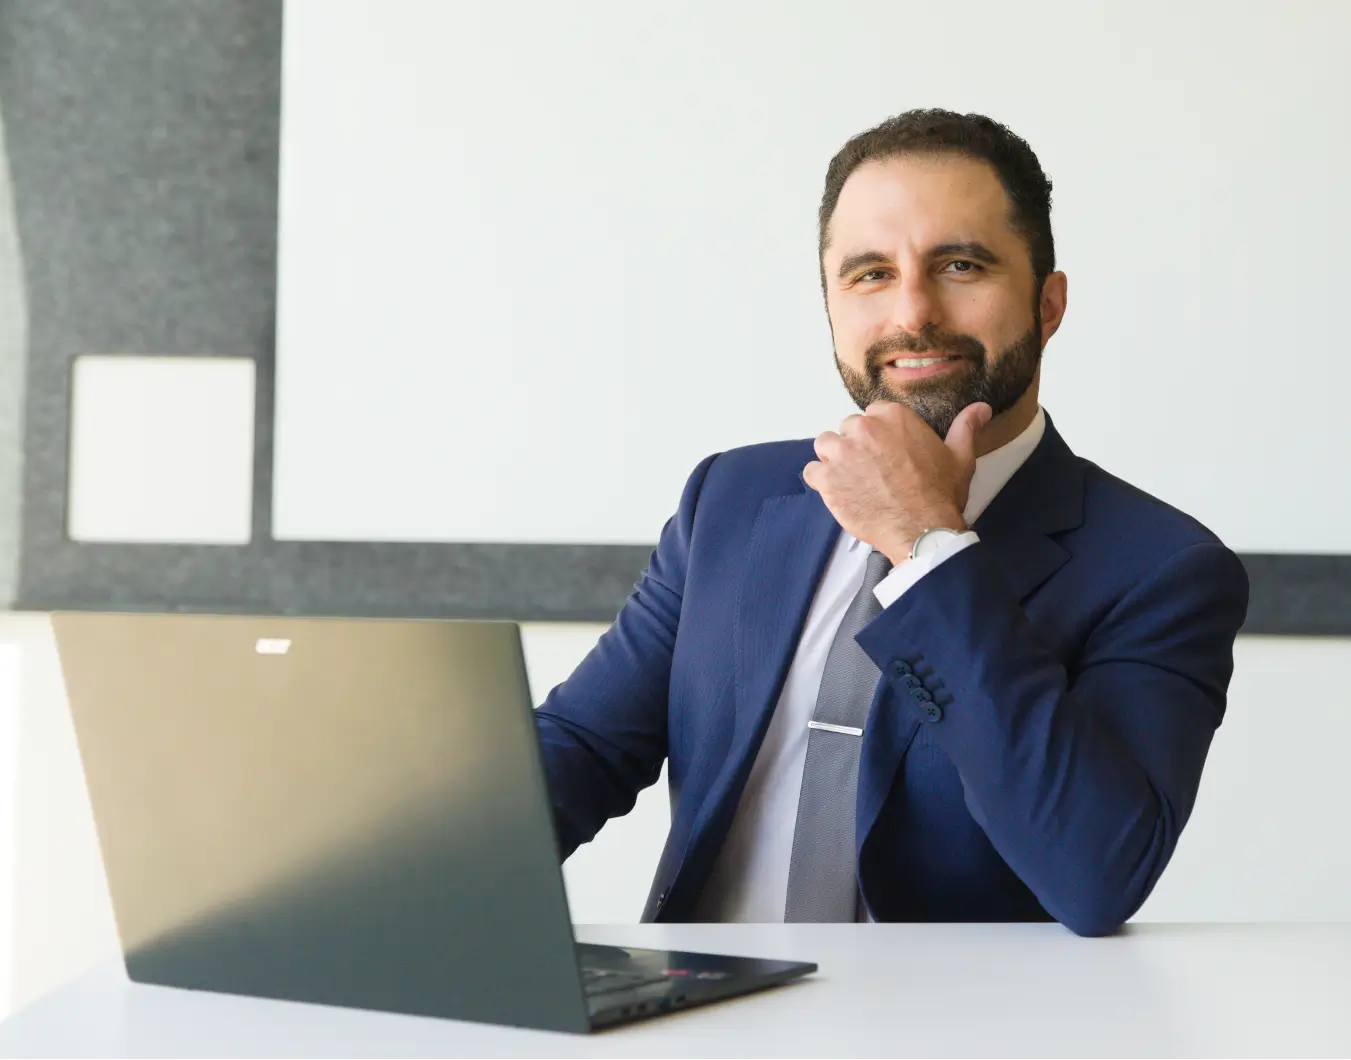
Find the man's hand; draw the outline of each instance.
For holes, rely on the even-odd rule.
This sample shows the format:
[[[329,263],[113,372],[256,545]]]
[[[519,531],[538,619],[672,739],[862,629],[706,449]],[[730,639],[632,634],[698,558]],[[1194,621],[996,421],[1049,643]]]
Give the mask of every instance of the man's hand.
[[[945,527],[961,531],[967,529],[963,514],[975,465],[975,437],[992,416],[989,404],[973,403],[959,414],[943,441],[916,412],[896,402],[879,401],[844,421],[839,432],[825,432],[815,440],[817,459],[804,468],[804,481],[819,494],[842,528],[886,555],[896,565],[907,559],[916,538],[926,529]]]

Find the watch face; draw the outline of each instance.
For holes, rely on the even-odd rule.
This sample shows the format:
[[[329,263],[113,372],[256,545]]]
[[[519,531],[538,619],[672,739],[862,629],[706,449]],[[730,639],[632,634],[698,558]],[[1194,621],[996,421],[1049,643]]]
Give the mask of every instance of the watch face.
[[[938,549],[944,540],[959,536],[955,531],[948,529],[936,529],[923,532],[916,541],[911,555],[917,558]]]

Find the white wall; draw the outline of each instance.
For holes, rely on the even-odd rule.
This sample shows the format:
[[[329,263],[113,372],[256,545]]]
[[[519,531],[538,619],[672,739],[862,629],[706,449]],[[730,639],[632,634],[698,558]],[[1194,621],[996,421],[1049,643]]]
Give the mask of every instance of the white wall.
[[[1138,918],[1163,921],[1351,921],[1351,830],[1346,822],[1351,803],[1351,772],[1345,768],[1346,748],[1351,745],[1351,689],[1345,679],[1351,665],[1351,639],[1240,637],[1226,718],[1215,737],[1192,818],[1167,871]]]
[[[1138,919],[1172,921],[1350,921],[1351,917],[1351,844],[1344,815],[1351,804],[1351,773],[1343,766],[1344,748],[1351,744],[1351,694],[1344,677],[1351,669],[1351,640],[1240,638],[1228,717],[1217,737],[1194,816],[1170,868]],[[0,661],[6,645],[14,645],[21,665],[17,706],[20,769],[9,792],[0,791],[0,813],[8,793],[17,807],[17,845],[0,849],[0,899],[10,888],[12,908],[0,908],[0,929],[9,913],[17,930],[8,953],[0,935],[0,969],[12,969],[10,995],[0,995],[0,1019],[9,1005],[23,1004],[117,950],[110,904],[48,619],[43,615],[0,615]],[[579,922],[637,922],[668,825],[668,802],[663,781],[644,792],[632,814],[609,825],[565,865],[564,874],[574,919]],[[537,702],[581,660],[604,626],[539,624],[524,627],[529,674]]]
[[[16,1008],[117,949],[115,928],[54,641],[45,615],[0,614],[0,643],[13,645],[19,657],[17,769],[9,779],[17,814],[14,843],[10,851],[13,937],[8,958],[13,973],[9,1001]]]
[[[730,445],[819,434],[853,411],[835,374],[818,284],[815,218],[828,159],[852,135],[914,105],[986,112],[1028,139],[1054,182],[1053,224],[1070,291],[1066,322],[1048,347],[1043,402],[1079,452],[1200,518],[1239,551],[1351,551],[1351,491],[1327,488],[1344,476],[1351,426],[1342,404],[1351,384],[1342,311],[1351,212],[1341,207],[1351,156],[1351,4],[1314,0],[1174,0],[921,3],[902,0],[636,3],[626,0],[459,5],[438,0],[289,0],[284,44],[275,528],[286,539],[652,542],[697,459]],[[1318,518],[1290,518],[1317,496]]]
[[[14,888],[17,874],[17,855],[19,732],[21,653],[18,645],[0,639],[0,1019],[3,1017],[14,987],[14,937],[16,904]]]

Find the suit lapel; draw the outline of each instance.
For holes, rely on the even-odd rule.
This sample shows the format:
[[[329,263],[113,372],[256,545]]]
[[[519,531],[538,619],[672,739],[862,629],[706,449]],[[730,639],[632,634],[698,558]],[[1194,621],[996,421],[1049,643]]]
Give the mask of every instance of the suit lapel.
[[[767,499],[761,508],[750,543],[736,606],[734,623],[737,708],[735,748],[741,748],[745,737],[764,729],[775,704],[799,640],[811,604],[841,529],[817,494],[808,488],[804,493]]]
[[[738,767],[758,749],[778,699],[815,595],[840,534],[839,525],[814,489],[801,493],[769,498],[761,507],[747,552],[731,633],[735,640],[736,728],[728,761]]]
[[[722,841],[771,718],[817,588],[841,530],[817,493],[804,486],[803,492],[768,498],[763,502],[750,537],[734,609],[734,672],[736,713],[733,738],[724,762],[692,831],[691,842]]]
[[[1084,473],[1079,461],[1068,448],[1047,415],[1045,432],[1038,446],[973,525],[983,544],[995,554],[1017,599],[1022,602],[1071,557],[1069,551],[1050,536],[1078,526],[1083,522]]]

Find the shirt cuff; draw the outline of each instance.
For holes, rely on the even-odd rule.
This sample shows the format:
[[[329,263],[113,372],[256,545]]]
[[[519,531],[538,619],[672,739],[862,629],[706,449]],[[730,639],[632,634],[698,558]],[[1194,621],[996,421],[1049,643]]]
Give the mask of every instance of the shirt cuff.
[[[874,590],[874,595],[885,610],[899,599],[928,573],[950,558],[980,540],[975,531],[967,531],[954,538],[946,539],[939,548],[913,560],[907,560],[893,568],[891,572],[878,583]]]

